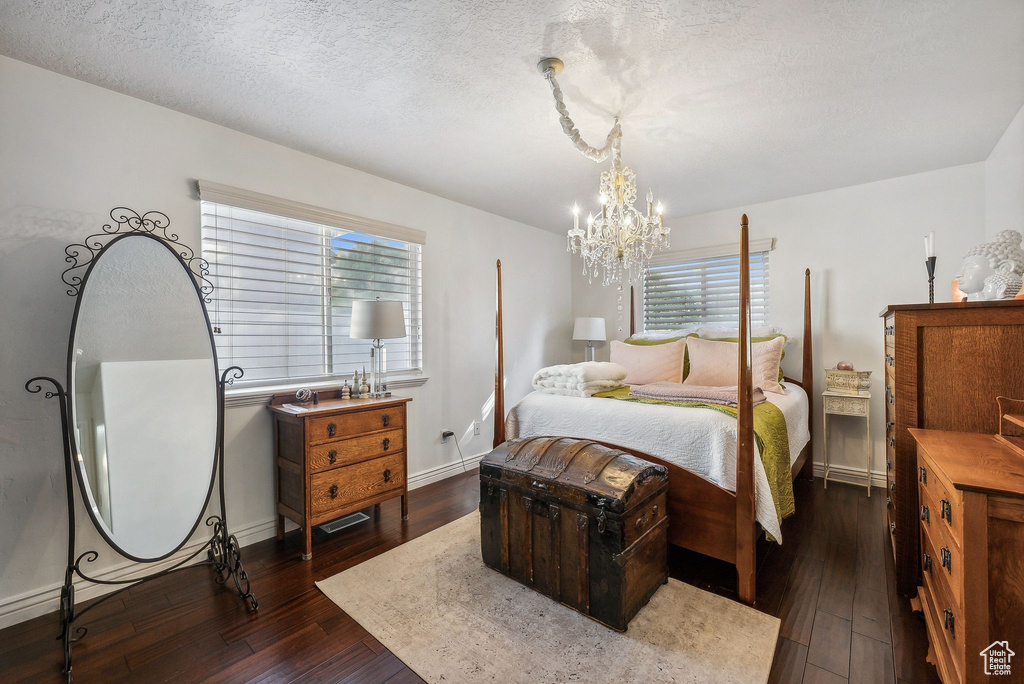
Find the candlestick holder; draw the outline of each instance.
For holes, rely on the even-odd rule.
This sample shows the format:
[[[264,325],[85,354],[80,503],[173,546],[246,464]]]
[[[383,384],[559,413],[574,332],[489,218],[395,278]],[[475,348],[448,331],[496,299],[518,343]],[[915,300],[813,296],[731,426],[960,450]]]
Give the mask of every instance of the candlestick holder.
[[[931,256],[926,259],[926,267],[928,275],[929,299],[930,304],[934,304],[934,277],[936,261],[936,256]]]

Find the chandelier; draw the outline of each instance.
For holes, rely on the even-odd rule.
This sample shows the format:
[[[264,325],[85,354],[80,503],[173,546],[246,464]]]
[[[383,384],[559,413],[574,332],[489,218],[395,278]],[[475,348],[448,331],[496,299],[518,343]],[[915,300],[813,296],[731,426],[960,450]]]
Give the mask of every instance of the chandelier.
[[[611,156],[611,167],[601,174],[599,193],[600,208],[597,214],[589,213],[585,228],[581,228],[579,205],[573,205],[573,228],[567,233],[567,250],[581,255],[585,273],[591,282],[601,273],[604,285],[634,281],[646,273],[654,252],[669,247],[670,228],[663,225],[661,203],[655,209],[653,192],[649,189],[646,196],[646,213],[633,207],[637,197],[636,177],[633,169],[621,165],[621,129],[617,116],[603,146],[600,150],[587,144],[569,116],[555,77],[565,66],[558,58],[547,58],[538,63],[538,68],[550,85],[563,130],[582,154],[593,161],[601,162]]]

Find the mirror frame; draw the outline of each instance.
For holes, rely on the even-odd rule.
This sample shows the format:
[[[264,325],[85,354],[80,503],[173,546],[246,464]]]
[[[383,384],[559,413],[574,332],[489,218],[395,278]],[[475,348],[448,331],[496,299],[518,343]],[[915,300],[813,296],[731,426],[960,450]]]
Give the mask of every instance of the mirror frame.
[[[217,478],[221,454],[219,450],[220,437],[223,431],[223,412],[219,410],[221,399],[219,388],[220,374],[213,331],[206,306],[212,287],[205,278],[206,272],[205,261],[200,260],[200,273],[195,273],[188,263],[196,258],[190,251],[182,254],[169,241],[144,229],[118,234],[95,251],[83,276],[74,278],[74,282],[64,281],[76,289],[76,301],[69,336],[67,358],[67,385],[70,394],[67,409],[69,425],[68,436],[79,488],[86,508],[94,526],[109,546],[122,556],[135,562],[152,563],[167,559],[184,547],[193,536],[207,512]],[[127,238],[148,239],[159,244],[174,257],[192,285],[205,322],[213,358],[212,386],[217,398],[217,422],[214,442],[211,446],[214,453],[205,500],[194,522],[185,536],[174,548],[157,557],[143,558],[127,552],[114,541],[97,513],[93,504],[94,498],[89,490],[75,437],[76,399],[74,389],[76,385],[74,377],[75,363],[75,342],[81,305],[88,281],[93,269],[110,247]],[[203,280],[205,286],[197,282],[197,277]]]

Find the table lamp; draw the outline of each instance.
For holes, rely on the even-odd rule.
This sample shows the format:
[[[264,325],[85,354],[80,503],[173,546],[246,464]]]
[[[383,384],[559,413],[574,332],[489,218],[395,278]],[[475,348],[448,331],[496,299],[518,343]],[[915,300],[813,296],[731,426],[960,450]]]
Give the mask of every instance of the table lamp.
[[[405,338],[406,332],[404,311],[402,301],[374,299],[353,301],[350,328],[350,339],[370,339],[374,341],[371,347],[371,388],[370,397],[391,396],[387,390],[386,367],[386,353],[382,340],[387,339]]]
[[[579,317],[575,319],[573,335],[573,340],[584,340],[588,341],[585,361],[594,361],[595,350],[593,341],[606,341],[606,323],[604,318],[598,317]]]

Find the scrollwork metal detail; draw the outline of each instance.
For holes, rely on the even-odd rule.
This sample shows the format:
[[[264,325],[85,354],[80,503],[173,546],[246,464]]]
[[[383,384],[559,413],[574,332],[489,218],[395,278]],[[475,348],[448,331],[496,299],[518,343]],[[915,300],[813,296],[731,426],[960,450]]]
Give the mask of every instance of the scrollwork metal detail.
[[[78,296],[83,280],[83,274],[111,239],[119,235],[134,233],[152,234],[171,246],[188,266],[196,280],[204,300],[209,304],[214,287],[209,279],[209,263],[187,245],[181,242],[177,234],[169,230],[170,218],[161,211],[150,211],[143,214],[126,207],[115,207],[109,214],[112,223],[103,224],[101,232],[89,236],[81,243],[73,243],[65,248],[65,261],[70,265],[62,274],[62,280],[68,286],[67,295]]]

